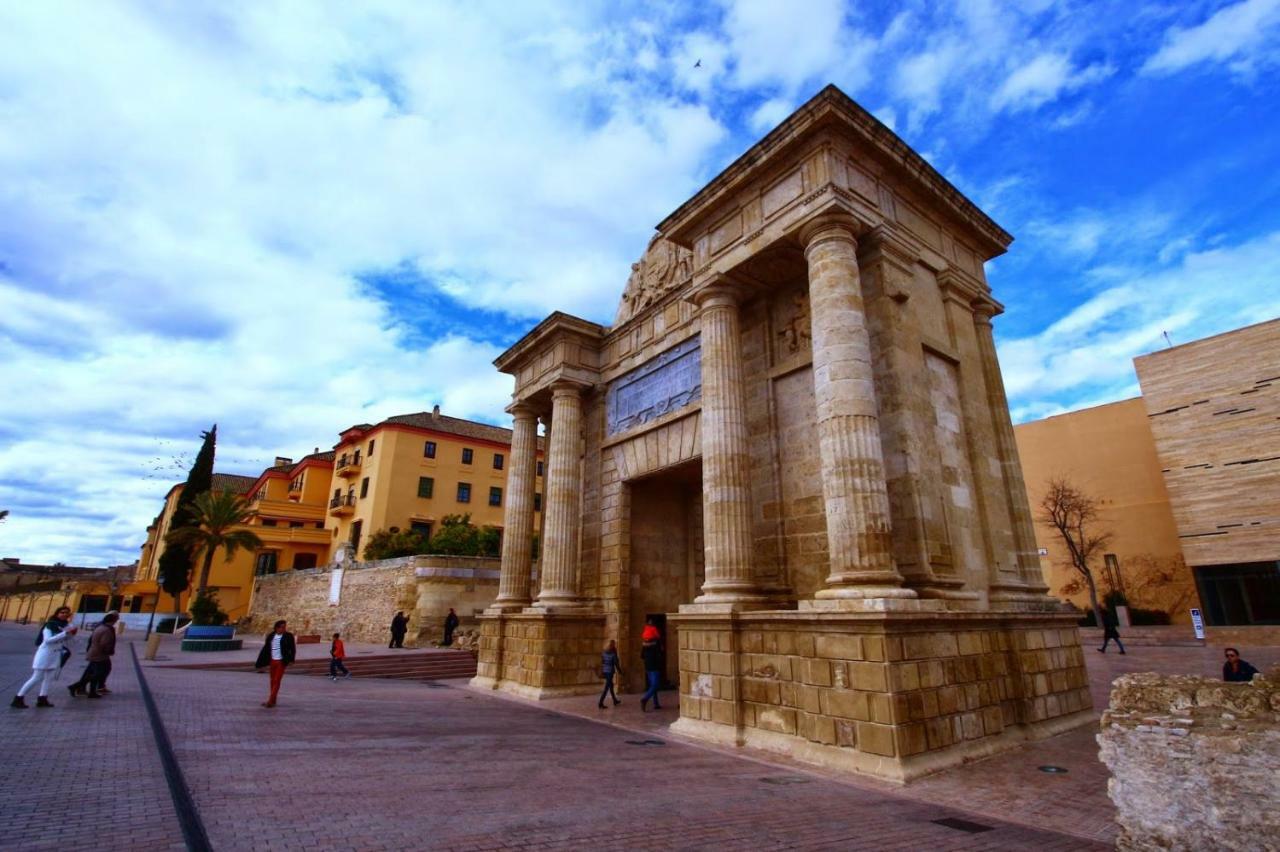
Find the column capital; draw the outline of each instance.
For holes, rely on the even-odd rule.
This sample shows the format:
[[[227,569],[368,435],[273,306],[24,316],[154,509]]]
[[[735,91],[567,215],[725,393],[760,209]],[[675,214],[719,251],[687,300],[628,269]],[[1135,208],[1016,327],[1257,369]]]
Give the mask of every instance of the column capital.
[[[856,251],[858,231],[862,229],[859,221],[852,216],[836,213],[824,213],[810,220],[801,226],[798,235],[806,254],[817,243],[835,239],[852,243]]]
[[[991,326],[991,321],[993,317],[1003,312],[1003,307],[992,299],[988,298],[979,298],[973,300],[970,304],[974,317],[974,324],[980,326]]]
[[[527,418],[537,418],[538,414],[538,408],[528,401],[521,400],[514,402],[506,407],[505,411],[511,415],[516,420]]]
[[[747,296],[745,285],[725,273],[715,273],[688,295],[686,299],[702,309],[711,307],[738,306]]]
[[[552,393],[553,400],[557,399],[568,398],[580,399],[589,386],[570,380],[561,379],[554,382],[549,386]]]
[[[882,223],[874,226],[865,232],[859,240],[859,247],[872,259],[878,256],[908,271],[920,259],[917,251],[901,236],[886,224]]]

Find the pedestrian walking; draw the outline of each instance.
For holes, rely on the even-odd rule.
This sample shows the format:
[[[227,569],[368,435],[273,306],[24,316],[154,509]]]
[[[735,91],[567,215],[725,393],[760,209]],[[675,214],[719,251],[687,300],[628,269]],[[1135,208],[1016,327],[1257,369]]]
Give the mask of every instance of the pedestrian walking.
[[[403,643],[405,635],[407,631],[408,618],[404,616],[403,611],[397,611],[392,620],[390,628],[391,636],[391,641],[388,648],[404,648]]]
[[[1103,610],[1104,642],[1102,647],[1097,650],[1104,654],[1109,643],[1114,640],[1119,649],[1119,653],[1123,656],[1126,653],[1118,632],[1118,619],[1112,610],[1107,609]]]
[[[53,707],[48,700],[49,690],[65,662],[71,657],[71,650],[67,647],[69,638],[77,633],[77,628],[69,624],[73,613],[69,607],[63,606],[57,609],[52,617],[42,626],[32,664],[33,674],[20,688],[11,703],[12,708],[27,709],[24,698],[27,693],[38,685],[37,707]]]
[[[1240,658],[1238,650],[1229,646],[1225,651],[1225,661],[1223,667],[1223,680],[1227,682],[1250,682],[1259,672],[1254,666]]]
[[[340,637],[340,633],[333,633],[330,651],[331,660],[329,670],[329,676],[332,681],[338,680],[338,671],[340,670],[345,678],[349,678],[351,674],[344,665],[345,653],[344,643]]]
[[[270,673],[270,691],[268,700],[261,705],[269,708],[276,706],[277,697],[286,667],[294,662],[296,655],[296,643],[293,634],[287,632],[287,620],[278,620],[275,624],[272,632],[268,633],[255,665],[257,669],[268,668]]]
[[[450,608],[444,623],[444,635],[442,644],[445,646],[451,646],[453,641],[453,634],[459,624],[459,619],[453,608]]]
[[[621,703],[617,697],[614,686],[614,680],[615,674],[621,677],[622,673],[615,640],[609,640],[602,654],[601,676],[604,680],[604,687],[599,700],[599,709],[605,709],[605,697],[610,696],[615,706]]]
[[[646,678],[646,690],[641,699],[642,712],[647,712],[647,704],[651,699],[655,710],[662,709],[658,700],[658,693],[663,663],[663,655],[659,640],[655,639],[643,642],[641,652]]]
[[[80,679],[67,687],[72,698],[83,693],[92,699],[100,698],[103,691],[106,679],[110,672],[117,639],[116,624],[119,618],[118,612],[112,611],[107,613],[91,635],[86,655],[87,665]]]

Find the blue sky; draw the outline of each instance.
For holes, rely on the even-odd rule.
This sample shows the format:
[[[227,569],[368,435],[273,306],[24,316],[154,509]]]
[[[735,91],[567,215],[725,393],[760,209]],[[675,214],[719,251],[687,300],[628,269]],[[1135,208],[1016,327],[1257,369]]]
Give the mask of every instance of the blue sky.
[[[345,425],[441,405],[447,413],[501,423],[511,383],[489,367],[492,358],[548,312],[558,309],[607,323],[652,226],[821,86],[834,82],[891,127],[1018,239],[987,271],[1008,312],[995,323],[1014,419],[1026,420],[1137,394],[1131,357],[1162,346],[1163,331],[1178,343],[1280,315],[1280,1],[928,3],[728,0],[710,4],[660,3],[11,3],[0,5],[0,505],[13,513],[0,527],[2,555],[86,565],[131,561],[168,485],[182,478],[201,429],[219,422],[219,470],[255,474],[273,458],[330,446]]]

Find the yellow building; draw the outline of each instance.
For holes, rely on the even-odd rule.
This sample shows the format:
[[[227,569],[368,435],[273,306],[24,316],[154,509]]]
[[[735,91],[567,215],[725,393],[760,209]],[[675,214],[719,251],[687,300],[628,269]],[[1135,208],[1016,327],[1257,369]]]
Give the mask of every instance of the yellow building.
[[[386,529],[417,530],[428,536],[438,531],[441,520],[448,515],[470,514],[472,525],[502,527],[506,484],[512,432],[508,429],[442,415],[437,405],[432,411],[391,417],[377,424],[358,424],[343,431],[335,450],[334,475],[328,503],[328,525],[335,548],[348,541],[353,544],[357,558],[361,558],[363,544],[371,533]],[[542,461],[538,461],[535,505],[540,514]]]
[[[254,554],[236,555],[249,565],[250,575],[276,573],[283,570],[305,570],[325,563],[330,559],[331,535],[326,527],[326,500],[333,474],[334,452],[313,453],[294,463],[289,458],[277,458],[275,465],[265,470],[248,489],[252,513],[248,526],[264,543]]]
[[[210,571],[210,586],[217,590],[219,606],[234,619],[243,615],[247,610],[252,584],[254,559],[252,554],[242,551],[230,562],[225,561],[220,550]],[[166,495],[162,510],[147,530],[147,537],[141,549],[136,581],[148,584],[157,589],[159,582],[159,563],[184,484],[180,483],[173,486]],[[247,495],[257,481],[254,477],[214,472],[210,489]],[[171,602],[168,595],[160,591],[162,598],[157,607],[163,611],[175,611],[179,604]],[[190,594],[184,594],[180,602],[183,612],[190,601]]]
[[[1145,406],[1139,397],[1015,426],[1014,433],[1029,498],[1036,516],[1049,479],[1062,477],[1099,502],[1100,516],[1095,527],[1114,536],[1094,568],[1100,598],[1112,589],[1124,592],[1133,607],[1166,611],[1174,623],[1189,623],[1189,608],[1197,606],[1194,583],[1184,561]],[[1035,531],[1046,581],[1054,595],[1085,610],[1089,606],[1087,589],[1082,585],[1059,535],[1046,525],[1037,521]]]

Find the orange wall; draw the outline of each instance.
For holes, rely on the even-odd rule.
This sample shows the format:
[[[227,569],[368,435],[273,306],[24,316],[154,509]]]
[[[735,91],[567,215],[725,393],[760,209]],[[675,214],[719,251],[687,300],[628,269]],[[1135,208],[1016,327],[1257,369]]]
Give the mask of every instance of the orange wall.
[[[1111,530],[1114,536],[1106,551],[1116,555],[1130,606],[1166,610],[1176,623],[1189,623],[1188,609],[1197,605],[1193,581],[1185,565],[1144,402],[1136,398],[1015,426],[1015,436],[1033,513],[1037,515],[1048,480],[1060,475],[1100,502],[1099,530]],[[1066,593],[1063,588],[1079,575],[1071,568],[1066,550],[1055,532],[1037,520],[1036,535],[1039,547],[1049,553],[1041,558],[1052,593],[1083,607],[1087,605],[1087,592]],[[1102,596],[1107,591],[1101,555],[1093,569]],[[1171,582],[1156,582],[1166,572],[1174,576]]]

